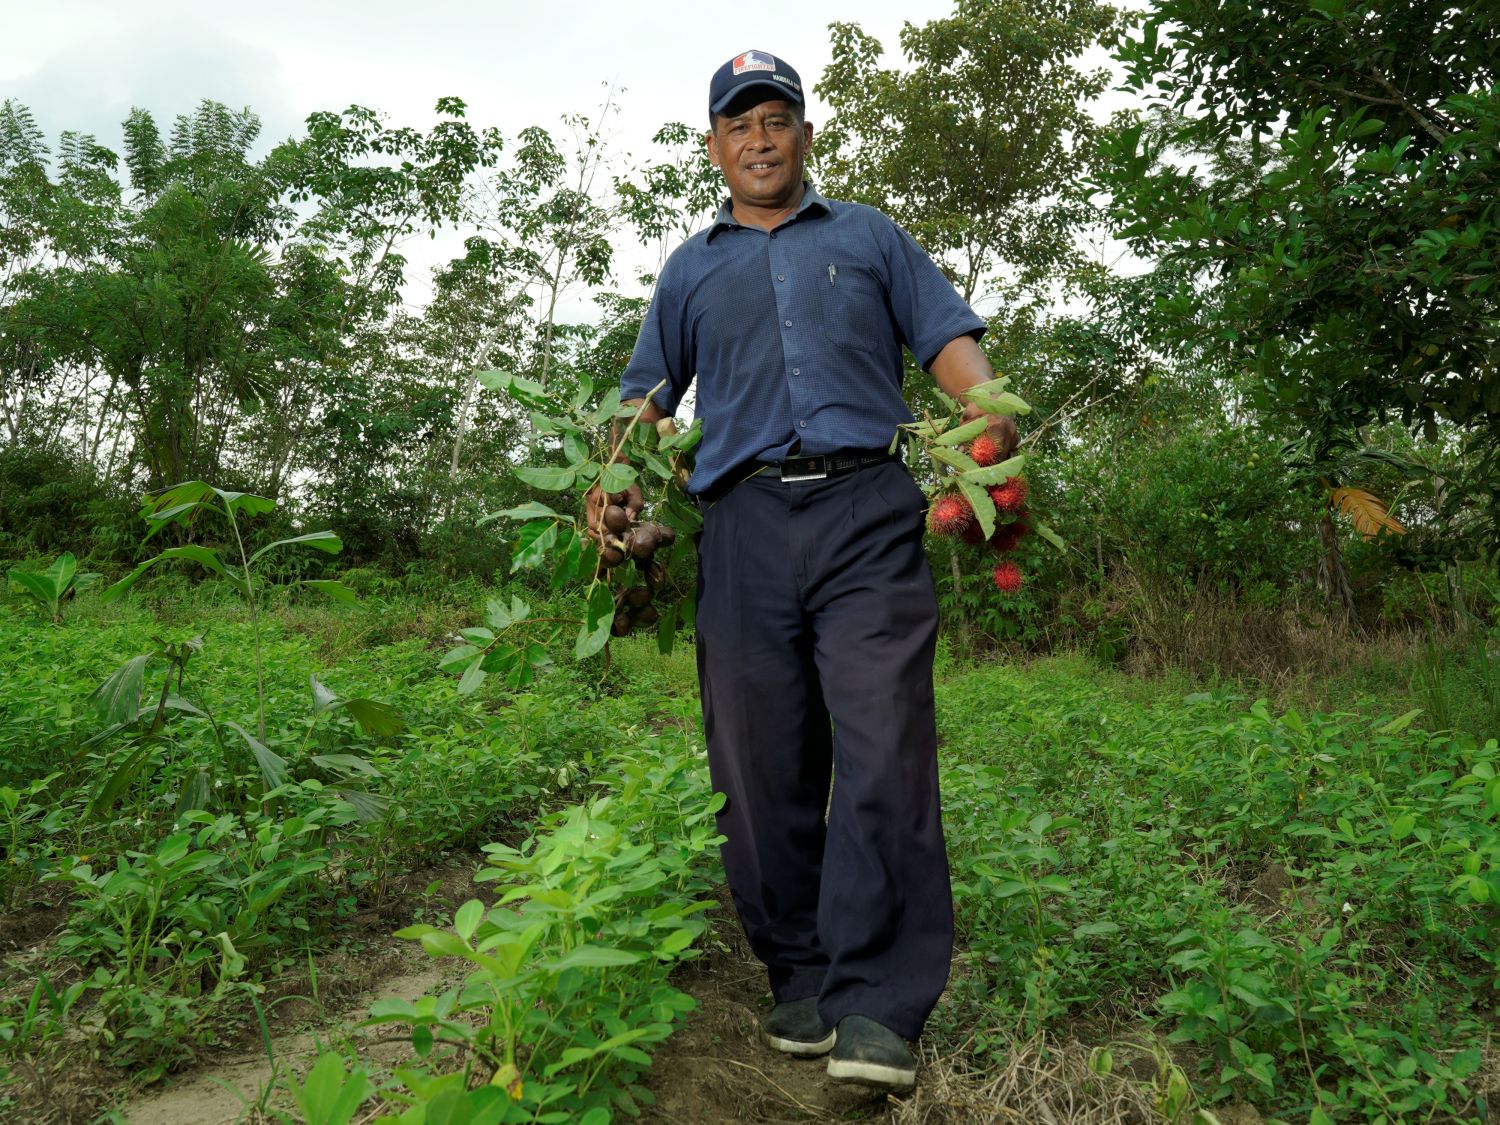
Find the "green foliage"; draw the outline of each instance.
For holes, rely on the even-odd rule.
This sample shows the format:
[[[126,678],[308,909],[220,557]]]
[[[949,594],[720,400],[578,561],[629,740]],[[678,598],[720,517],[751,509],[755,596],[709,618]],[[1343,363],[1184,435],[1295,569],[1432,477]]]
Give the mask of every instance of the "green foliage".
[[[223,519],[233,537],[237,566],[213,548],[192,544],[167,548],[106,589],[102,599],[107,602],[120,598],[149,570],[159,562],[181,560],[194,563],[227,580],[249,605],[256,640],[257,734],[262,741],[266,735],[264,671],[260,661],[260,593],[255,566],[264,557],[289,546],[303,545],[334,555],[342,549],[341,541],[330,530],[308,533],[268,543],[249,554],[240,520],[275,511],[276,501],[251,494],[223,490],[199,481],[188,481],[146,498],[141,513],[149,526],[146,541],[171,526],[190,527],[204,512]],[[336,600],[354,605],[358,600],[351,590],[333,579],[305,579],[297,582]],[[106,721],[125,722],[131,717],[107,711]],[[266,760],[251,738],[245,734],[258,756]],[[276,783],[268,774],[268,784]]]
[[[1073,190],[1083,170],[1093,126],[1085,106],[1105,88],[1104,73],[1081,71],[1077,57],[1113,28],[1114,10],[1093,0],[1072,0],[1041,6],[1016,0],[959,0],[952,15],[919,26],[907,23],[900,34],[904,66],[881,69],[882,46],[853,23],[833,23],[833,59],[814,89],[833,111],[814,149],[825,192],[879,206],[909,230],[921,245],[948,266],[966,300],[979,296],[982,281],[995,283],[1011,304],[1036,293],[1078,265],[1070,234],[1085,215]]]
[[[1022,676],[996,668],[972,672],[945,687],[939,714],[950,757],[943,781],[959,921],[972,977],[960,985],[981,1052],[1078,1016],[1109,1021],[1155,1006],[1169,1039],[1194,1046],[1203,1096],[1211,1102],[1237,1096],[1292,1119],[1319,1105],[1332,1119],[1470,1118],[1475,1111],[1477,1047],[1487,1017],[1474,982],[1493,977],[1497,857],[1496,744],[1422,733],[1410,726],[1417,712],[1372,723],[1339,715],[1274,714],[1261,702],[1241,711],[1221,694],[1131,703],[1076,666],[1051,665]]]
[[[621,405],[617,387],[595,398],[593,382],[585,377],[570,395],[549,394],[538,382],[495,370],[481,374],[481,381],[531,408],[537,434],[556,440],[563,464],[517,466],[515,476],[536,491],[577,494],[580,499],[595,486],[610,494],[647,486],[659,519],[679,534],[675,544],[665,555],[666,574],[693,552],[691,537],[701,524],[701,517],[682,491],[690,453],[702,435],[698,422],[683,435],[636,424],[644,407]],[[461,630],[464,642],[446,653],[439,666],[451,671],[462,669],[459,692],[475,691],[489,674],[500,674],[511,689],[524,687],[550,662],[549,647],[559,637],[558,625],[577,625],[573,656],[581,661],[600,652],[609,641],[623,584],[620,571],[604,567],[582,516],[557,511],[544,502],[535,500],[485,516],[483,522],[504,518],[520,523],[511,554],[511,571],[550,568],[549,588],[557,593],[586,580],[576,617],[538,620],[518,597],[508,605],[492,599],[486,607],[486,624]],[[690,595],[662,611],[657,636],[664,652],[669,651],[678,626],[690,624],[693,610]],[[611,446],[615,424],[624,423],[624,436]],[[615,459],[622,448],[641,469]],[[644,560],[638,569],[645,583]]]
[[[634,1114],[647,1094],[634,1083],[649,1060],[646,1050],[663,1040],[693,1001],[666,983],[673,964],[694,955],[691,947],[706,929],[699,913],[710,904],[704,859],[721,840],[712,821],[724,798],[710,795],[699,757],[688,739],[680,736],[612,754],[609,766],[592,780],[606,795],[543,817],[521,849],[492,843],[480,879],[501,881],[499,904],[488,911],[475,899],[459,908],[449,929],[418,924],[399,935],[419,940],[430,957],[460,957],[473,967],[461,988],[417,1001],[381,1001],[372,1007],[370,1022],[410,1024],[417,1056],[441,1068],[449,1057],[464,1064],[457,1084],[415,1070],[392,1095],[396,1103],[434,1106],[447,1090],[465,1091],[480,1077],[490,1084],[463,1095],[465,1101],[506,1107],[495,1120],[606,1120],[616,1110]]]
[[[13,589],[26,594],[47,614],[54,625],[61,621],[61,605],[63,600],[92,584],[101,576],[93,573],[77,573],[77,561],[71,553],[65,552],[45,571],[37,573],[12,568],[7,575]]]
[[[1497,16],[1490,3],[1440,5],[1374,0],[1236,8],[1208,0],[1157,0],[1117,46],[1132,87],[1148,101],[1145,115],[1125,114],[1103,145],[1103,187],[1117,226],[1138,253],[1155,259],[1177,282],[1165,304],[1167,336],[1211,353],[1224,368],[1251,367],[1258,386],[1256,405],[1313,433],[1326,424],[1353,428],[1395,416],[1435,437],[1439,423],[1457,424],[1489,448],[1500,413],[1500,382],[1493,355],[1494,256],[1500,241],[1489,190],[1500,167],[1500,102],[1494,89]],[[1477,484],[1465,501],[1486,509],[1490,484]],[[1433,45],[1418,58],[1408,57],[1415,42]]]

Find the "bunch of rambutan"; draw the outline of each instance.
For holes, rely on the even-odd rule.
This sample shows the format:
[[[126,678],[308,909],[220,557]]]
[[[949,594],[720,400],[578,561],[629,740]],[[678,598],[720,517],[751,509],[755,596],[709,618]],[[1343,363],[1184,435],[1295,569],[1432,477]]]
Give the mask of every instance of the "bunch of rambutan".
[[[1030,529],[1027,505],[1027,482],[1020,476],[1010,476],[1002,483],[990,486],[987,491],[996,508],[996,527],[987,542],[1000,555],[1013,551]],[[960,491],[949,491],[933,500],[928,513],[928,528],[933,534],[954,536],[971,545],[978,545],[986,540],[971,503]],[[992,578],[997,589],[1008,595],[1018,592],[1024,583],[1024,574],[1014,560],[1002,559],[995,566]],[[998,460],[998,445],[988,433],[980,433],[967,447],[968,456],[981,467],[993,466]]]

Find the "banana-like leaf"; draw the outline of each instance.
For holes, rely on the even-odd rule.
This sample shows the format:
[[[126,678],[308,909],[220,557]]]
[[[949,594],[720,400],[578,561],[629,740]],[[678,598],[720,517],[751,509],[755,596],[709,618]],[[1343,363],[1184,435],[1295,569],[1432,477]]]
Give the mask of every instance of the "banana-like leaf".
[[[317,591],[338,602],[352,606],[360,605],[359,597],[354,591],[342,583],[335,580],[319,579],[302,580],[296,583]]]
[[[405,731],[406,723],[400,712],[392,705],[367,698],[355,698],[343,701],[343,707],[354,719],[365,734],[378,737],[394,737]]]
[[[133,781],[151,753],[153,746],[149,742],[130,753],[120,765],[115,768],[105,781],[91,803],[89,811],[91,817],[99,815],[109,810]]]
[[[339,697],[319,681],[315,675],[310,674],[309,679],[313,700],[313,715],[318,715],[338,705]]]
[[[135,570],[107,588],[101,595],[101,601],[108,602],[116,600],[132,587],[146,572],[160,562],[181,559],[195,562],[224,577],[236,586],[241,593],[245,593],[245,585],[242,577],[237,569],[223,562],[213,550],[197,545],[188,545],[166,549],[154,557],[138,565]]]
[[[323,530],[273,542],[257,550],[249,559],[252,564],[267,553],[279,547],[304,543],[326,553],[337,554],[342,550],[342,543],[338,536],[330,530]]]
[[[381,777],[380,771],[359,756],[345,753],[316,755],[312,756],[311,761],[317,766],[350,776],[357,774],[377,778]]]
[[[226,721],[224,725],[238,733],[248,746],[260,769],[267,792],[275,789],[286,783],[288,778],[286,760],[271,750],[236,722]]]
[[[343,787],[329,787],[326,791],[334,794],[351,805],[361,823],[371,823],[382,819],[393,802],[391,798],[385,796]]]
[[[59,594],[67,590],[76,572],[76,558],[69,552],[64,552],[45,573]]]
[[[1367,491],[1355,488],[1340,487],[1330,489],[1328,493],[1329,504],[1349,517],[1355,528],[1365,539],[1373,539],[1384,531],[1389,531],[1395,534],[1405,534],[1407,529],[1401,523],[1390,516],[1384,502]]]
[[[105,723],[127,723],[134,720],[140,712],[145,667],[154,654],[146,653],[129,659],[112,673],[88,698],[87,702],[94,707]]]

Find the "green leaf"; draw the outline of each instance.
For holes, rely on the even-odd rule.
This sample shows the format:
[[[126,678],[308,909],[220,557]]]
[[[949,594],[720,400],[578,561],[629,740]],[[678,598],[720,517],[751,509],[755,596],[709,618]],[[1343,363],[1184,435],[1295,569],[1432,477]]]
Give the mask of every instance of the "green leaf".
[[[471,694],[479,687],[487,673],[482,666],[486,658],[486,654],[480,654],[472,660],[461,677],[457,688],[458,694],[463,695]]]
[[[499,519],[533,519],[541,517],[555,519],[563,519],[561,515],[543,503],[536,501],[531,501],[516,507],[485,515],[477,523],[481,525]]]
[[[985,488],[960,475],[956,479],[960,489],[972,506],[986,540],[995,532],[996,509],[995,504]]]
[[[331,529],[271,542],[253,553],[249,560],[252,565],[265,554],[280,547],[298,544],[306,544],[320,551],[331,554],[336,554],[342,551],[342,541]]]
[[[223,725],[237,732],[248,746],[261,772],[266,791],[275,789],[286,783],[288,777],[285,759],[271,750],[237,723],[232,721],[226,721]]]
[[[469,899],[456,912],[454,918],[454,928],[460,938],[467,942],[472,939],[485,912],[484,904],[476,899]]]
[[[570,969],[614,967],[635,964],[641,960],[641,954],[619,949],[589,944],[586,944],[570,951],[561,957],[546,963],[545,967],[549,972],[560,973]]]
[[[931,445],[928,450],[933,459],[957,469],[962,473],[967,473],[979,469],[978,465],[965,454],[957,450],[937,445]]]
[[[1059,551],[1065,550],[1065,543],[1057,533],[1047,525],[1038,521],[1032,521],[1032,527],[1041,537]]]
[[[618,463],[614,463],[602,467],[600,477],[600,485],[604,491],[612,493],[624,491],[634,484],[638,478],[636,470],[631,466]]]
[[[1419,716],[1423,713],[1423,708],[1414,708],[1379,728],[1376,733],[1384,735],[1391,735],[1399,733],[1404,730]]]
[[[964,397],[987,413],[1012,416],[1030,413],[1031,406],[1018,396],[1009,392],[1003,392],[992,394],[970,392]]]
[[[147,653],[131,658],[114,671],[88,698],[87,702],[94,708],[105,723],[127,723],[133,721],[140,712],[145,667],[154,654]]]
[[[356,607],[361,604],[358,595],[351,589],[339,581],[322,579],[301,580],[298,584],[312,589],[338,602]]]
[[[438,666],[441,671],[450,671],[455,667],[461,664],[465,665],[477,655],[481,655],[481,648],[471,644],[464,644],[456,647],[448,652],[440,661]]]
[[[952,447],[970,440],[986,430],[988,426],[988,420],[980,417],[939,434],[934,440],[934,445],[942,447]]]
[[[514,469],[515,475],[524,483],[537,488],[550,491],[559,491],[568,489],[573,486],[576,474],[573,467],[532,466],[519,466]]]
[[[580,628],[574,651],[575,659],[583,660],[602,650],[609,638],[614,616],[614,602],[608,586],[603,581],[594,584],[589,593],[584,624]]]
[[[517,540],[512,552],[511,569],[513,573],[522,569],[541,566],[546,560],[549,552],[557,541],[557,525],[549,521],[537,520],[523,525],[517,535]]]
[[[353,698],[343,702],[344,707],[366,735],[377,737],[395,737],[406,730],[406,720],[395,706],[368,698]]]
[[[971,468],[963,472],[964,477],[978,484],[987,485],[1001,484],[1009,477],[1020,476],[1026,462],[1026,455],[1018,455],[992,466],[980,467],[970,462]]]

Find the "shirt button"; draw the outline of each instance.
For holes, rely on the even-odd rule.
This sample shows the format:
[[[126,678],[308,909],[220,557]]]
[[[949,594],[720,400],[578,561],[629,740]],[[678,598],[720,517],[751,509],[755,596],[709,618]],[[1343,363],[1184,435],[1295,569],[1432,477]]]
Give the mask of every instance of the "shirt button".
[[[776,280],[784,282],[786,276],[782,275],[778,275]]]
[[[793,375],[800,375],[800,367],[796,367],[792,370]]]
[[[785,321],[785,327],[792,327],[793,321],[789,319]]]
[[[798,425],[802,428],[806,428],[807,424],[807,420],[801,420]]]

